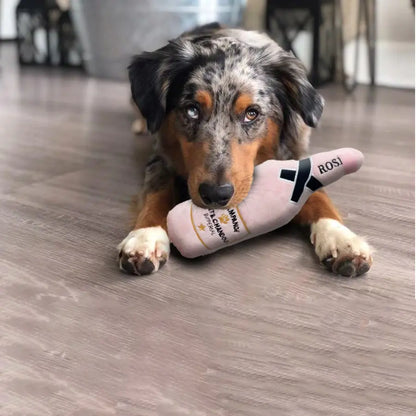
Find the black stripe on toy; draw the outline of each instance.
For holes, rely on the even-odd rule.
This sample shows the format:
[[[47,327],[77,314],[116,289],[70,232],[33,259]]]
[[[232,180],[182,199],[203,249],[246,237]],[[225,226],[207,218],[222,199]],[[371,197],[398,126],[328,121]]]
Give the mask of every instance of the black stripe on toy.
[[[323,184],[317,179],[313,176],[312,175],[306,185],[310,190],[314,192],[315,191],[320,188],[323,187]]]
[[[311,172],[311,159],[307,158],[299,161],[298,173],[297,178],[296,175],[296,170],[282,169],[280,175],[280,179],[288,180],[294,182],[296,180],[294,188],[291,199],[291,201],[297,203],[299,200],[304,190],[305,186],[309,188],[313,192],[324,186],[320,181],[313,176],[309,176]]]
[[[296,172],[297,171],[292,170],[282,169],[281,171],[280,178],[283,179],[288,180],[293,182],[295,180]]]
[[[308,180],[311,170],[311,162],[309,158],[298,161],[299,163],[298,173],[294,188],[291,199],[294,202],[298,202],[302,194],[305,187],[306,181]]]

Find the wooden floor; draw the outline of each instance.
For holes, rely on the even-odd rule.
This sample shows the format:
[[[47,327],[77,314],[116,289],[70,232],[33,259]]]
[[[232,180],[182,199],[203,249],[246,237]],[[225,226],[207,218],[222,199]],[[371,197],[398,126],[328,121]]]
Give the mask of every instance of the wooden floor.
[[[115,247],[128,231],[130,199],[142,182],[140,174],[152,144],[149,137],[134,137],[129,130],[132,117],[126,84],[90,79],[79,73],[16,68],[12,46],[1,46],[0,95],[0,303],[1,307],[0,350],[0,416],[180,416],[381,415],[396,416],[416,414],[416,307],[414,295],[414,96],[413,92],[379,88],[373,92],[363,87],[347,98],[339,87],[327,87],[322,91],[327,103],[322,123],[311,139],[311,151],[316,152],[349,145],[363,150],[366,160],[360,172],[343,179],[329,190],[352,229],[366,236],[377,251],[373,268],[367,276],[355,279],[335,278],[319,266],[303,232],[291,226],[200,260],[190,261],[174,256],[160,273],[147,277],[126,277],[117,269]]]

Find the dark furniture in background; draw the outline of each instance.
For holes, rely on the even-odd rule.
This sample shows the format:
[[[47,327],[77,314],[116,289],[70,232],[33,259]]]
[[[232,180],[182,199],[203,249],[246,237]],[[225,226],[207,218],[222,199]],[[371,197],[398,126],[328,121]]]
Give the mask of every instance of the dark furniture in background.
[[[349,92],[353,91],[357,85],[357,79],[359,56],[359,41],[362,26],[365,26],[365,40],[367,45],[368,57],[368,64],[370,81],[370,85],[374,87],[376,74],[375,70],[376,50],[376,0],[359,0],[357,15],[355,37],[355,45],[354,68],[352,78],[348,79],[345,73],[344,66],[344,47],[343,24],[343,20],[341,4],[341,0],[336,0],[338,4],[337,11],[338,11],[339,43],[340,47],[339,49],[342,77],[344,87]]]
[[[343,56],[344,52],[343,19],[342,13],[341,0],[268,0],[266,8],[266,28],[270,35],[280,43],[285,50],[290,50],[297,56],[293,43],[301,31],[309,31],[312,35],[312,50],[311,67],[309,76],[312,84],[316,86],[335,80],[337,72],[337,62],[339,64],[344,86],[349,91],[355,88],[358,64],[358,42],[356,42],[354,73],[350,80],[345,76]],[[376,38],[375,23],[375,0],[359,0],[357,20],[356,40],[358,40],[361,32],[362,23],[365,23],[371,85],[375,85],[375,42]]]
[[[329,81],[333,81],[335,77],[336,51],[335,0],[268,0],[266,8],[266,29],[278,42],[285,50],[290,50],[297,56],[293,43],[301,31],[307,31],[312,32],[312,54],[310,75],[310,79],[313,84],[317,86]]]
[[[19,64],[24,65],[44,65],[78,67],[82,66],[80,47],[72,24],[70,15],[68,11],[61,10],[55,0],[21,0],[18,4],[16,10],[16,20]]]

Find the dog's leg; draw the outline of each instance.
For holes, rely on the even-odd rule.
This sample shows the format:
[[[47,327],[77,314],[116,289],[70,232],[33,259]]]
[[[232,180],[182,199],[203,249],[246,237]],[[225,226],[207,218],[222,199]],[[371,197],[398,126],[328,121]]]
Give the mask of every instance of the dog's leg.
[[[174,181],[173,176],[167,167],[164,160],[160,157],[156,156],[150,160],[146,168],[144,185],[141,196],[140,209],[134,228],[118,246],[119,254],[119,263],[120,269],[132,274],[145,275],[158,271],[168,260],[170,249],[170,244],[166,228],[166,218],[169,211],[173,206],[174,202]]]
[[[363,238],[355,234],[342,224],[342,218],[324,190],[320,190],[311,195],[299,213],[294,219],[294,222],[311,227],[310,239],[314,247],[319,260],[330,270],[337,274],[350,277],[360,275],[365,273],[370,269],[372,262],[372,249]]]

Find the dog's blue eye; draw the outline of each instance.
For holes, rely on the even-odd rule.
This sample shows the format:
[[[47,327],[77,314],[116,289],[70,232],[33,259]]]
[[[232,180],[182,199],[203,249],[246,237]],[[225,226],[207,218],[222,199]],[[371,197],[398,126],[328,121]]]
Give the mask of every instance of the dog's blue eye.
[[[258,117],[259,113],[259,111],[253,108],[248,108],[245,113],[244,123],[249,123],[253,121]]]
[[[197,107],[193,105],[191,105],[186,108],[186,113],[189,118],[196,120],[199,118],[199,111]]]

